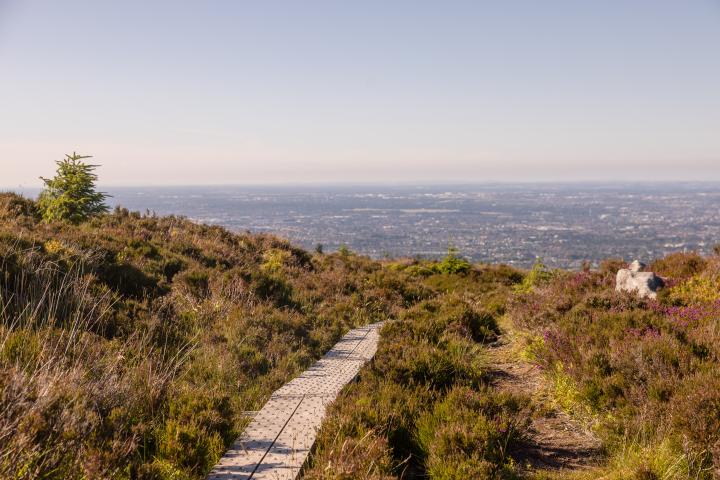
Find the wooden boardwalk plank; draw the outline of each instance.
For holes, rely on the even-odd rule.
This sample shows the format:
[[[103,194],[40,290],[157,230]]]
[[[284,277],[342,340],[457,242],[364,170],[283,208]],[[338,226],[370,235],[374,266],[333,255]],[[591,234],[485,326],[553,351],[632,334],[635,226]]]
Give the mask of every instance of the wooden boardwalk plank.
[[[270,399],[256,415],[240,437],[233,444],[209,475],[207,480],[291,480],[297,477],[312,447],[328,406],[337,396],[344,386],[356,377],[361,367],[375,355],[382,322],[351,330],[329,351],[306,371],[273,393]]]

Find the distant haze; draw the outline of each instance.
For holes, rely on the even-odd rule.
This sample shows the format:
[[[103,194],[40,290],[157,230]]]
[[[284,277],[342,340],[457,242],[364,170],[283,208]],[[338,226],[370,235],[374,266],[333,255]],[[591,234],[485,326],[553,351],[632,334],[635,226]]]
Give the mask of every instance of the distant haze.
[[[298,183],[410,183],[511,181],[720,180],[720,2],[713,0],[519,1],[286,1],[140,2],[0,0],[0,187],[9,188],[39,186],[38,175],[51,176],[55,160],[72,151],[95,155],[103,185],[269,184]]]
[[[439,258],[445,255],[449,245],[456,246],[463,255],[475,261],[510,264],[529,267],[539,255],[548,265],[578,269],[584,261],[598,262],[609,257],[649,260],[677,251],[698,251],[707,255],[720,238],[720,183],[704,182],[665,184],[645,182],[641,184],[512,184],[449,186],[302,187],[298,186],[128,187],[109,187],[109,204],[123,206],[134,211],[184,215],[195,221],[223,226],[236,231],[271,232],[310,250],[320,243],[328,253],[345,245],[354,251],[377,258],[386,256]]]

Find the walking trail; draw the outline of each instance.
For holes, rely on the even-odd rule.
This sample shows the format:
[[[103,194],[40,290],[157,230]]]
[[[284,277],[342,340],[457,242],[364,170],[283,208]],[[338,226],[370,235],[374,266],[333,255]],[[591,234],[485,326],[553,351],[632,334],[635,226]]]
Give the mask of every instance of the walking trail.
[[[352,330],[341,339],[326,355],[298,377],[289,382],[275,392],[261,410],[255,413],[250,424],[226,453],[208,476],[208,480],[246,480],[253,479],[292,480],[298,475],[314,443],[317,432],[325,415],[326,408],[336,397],[344,386],[356,377],[361,367],[375,355],[381,322]]]
[[[496,389],[529,396],[536,411],[531,421],[526,438],[521,447],[511,453],[516,462],[529,471],[559,471],[578,470],[595,466],[601,457],[601,442],[578,422],[553,404],[551,390],[546,378],[536,365],[531,364],[520,357],[517,336],[510,331],[502,335],[499,340],[489,348],[489,359],[493,377],[493,385]]]

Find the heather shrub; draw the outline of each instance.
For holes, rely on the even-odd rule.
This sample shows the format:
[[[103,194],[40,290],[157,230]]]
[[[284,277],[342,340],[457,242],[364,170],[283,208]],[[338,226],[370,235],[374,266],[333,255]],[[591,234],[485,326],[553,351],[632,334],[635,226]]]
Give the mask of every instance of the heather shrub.
[[[418,276],[436,293],[401,312],[398,319],[388,323],[383,327],[377,353],[372,362],[361,370],[359,382],[348,387],[330,410],[321,430],[316,445],[317,449],[305,474],[309,478],[366,478],[358,472],[356,465],[382,465],[383,469],[375,470],[379,478],[389,475],[393,478],[485,478],[502,470],[511,468],[507,451],[518,438],[516,434],[525,417],[521,413],[523,400],[493,394],[486,386],[483,349],[483,342],[493,339],[498,332],[495,313],[477,307],[487,298],[501,298],[498,292],[507,290],[513,276],[511,269],[501,272],[493,268],[470,271],[463,275],[434,274]],[[347,454],[347,445],[362,445],[367,441],[384,446],[357,453],[351,459]],[[394,268],[389,270],[418,278],[406,268]],[[351,472],[356,475],[345,477],[333,472]],[[446,280],[450,278],[454,286],[449,289]]]
[[[477,268],[484,281],[476,284],[478,286],[489,289],[492,283],[498,283],[507,286],[512,286],[521,282],[524,278],[521,272],[514,268],[504,264],[499,264],[495,265],[482,265]]]
[[[412,332],[419,338],[424,338],[436,343],[445,333],[451,332],[458,334],[458,336],[471,339],[476,342],[494,341],[499,331],[495,316],[486,310],[475,306],[469,302],[453,294],[422,302],[403,313],[402,319],[407,320],[406,324],[399,323],[395,326],[386,328],[403,329],[407,332]]]
[[[180,283],[184,288],[186,292],[197,299],[201,299],[205,297],[209,294],[209,275],[207,271],[201,270],[188,270],[179,276]]]
[[[417,418],[432,400],[433,393],[424,386],[407,386],[389,380],[371,371],[362,375],[360,383],[349,387],[346,394],[341,396],[331,408],[330,415],[321,432],[318,441],[318,458],[331,456],[333,448],[329,448],[324,445],[340,445],[349,439],[361,439],[368,435],[377,435],[386,439],[388,450],[392,457],[395,465],[400,465],[408,456],[417,452],[413,435]]]
[[[403,313],[403,318],[384,327],[382,335],[389,340],[381,344],[376,355],[376,369],[386,376],[401,384],[425,385],[437,389],[443,389],[458,383],[480,384],[483,377],[482,355],[480,342],[493,339],[498,330],[493,316],[486,312],[476,310],[467,302],[453,295],[425,301]]]
[[[216,392],[202,392],[186,387],[171,396],[163,428],[158,434],[157,443],[160,456],[189,474],[201,475],[210,470],[220,456],[224,453],[226,444],[232,441],[236,432],[233,427],[233,416],[228,395]]]
[[[159,459],[154,459],[152,462],[146,463],[140,466],[137,472],[137,478],[145,480],[189,480],[191,477],[186,474],[181,470],[175,467],[172,463]]]
[[[314,459],[316,467],[305,472],[302,478],[317,480],[353,480],[357,478],[362,478],[370,480],[387,480],[398,477],[392,474],[395,469],[395,464],[392,457],[392,452],[385,437],[379,435],[371,430],[360,438],[348,437],[340,444],[339,448],[328,451],[317,452]]]
[[[251,287],[255,295],[265,300],[270,301],[280,307],[293,305],[292,296],[293,292],[292,287],[283,277],[277,274],[269,274],[260,270],[251,273],[250,278]]]
[[[178,258],[171,257],[169,258],[164,258],[160,265],[160,269],[165,279],[168,283],[172,282],[175,276],[186,268],[186,263]]]
[[[445,389],[456,383],[466,383],[477,386],[483,378],[483,372],[481,356],[481,349],[470,342],[457,338],[450,337],[442,340],[442,346],[433,345],[427,342],[417,343],[402,342],[384,347],[377,354],[377,368],[380,373],[398,383],[413,385],[424,385],[436,389]]]
[[[172,374],[179,364],[159,358],[152,353],[146,339],[131,340],[124,344],[101,342],[90,334],[73,338],[59,336],[52,330],[40,329],[38,334],[42,340],[38,361],[28,363],[24,358],[13,357],[11,363],[2,365],[0,403],[2,414],[0,420],[3,458],[12,458],[13,462],[0,462],[0,474],[5,478],[101,478],[118,476],[132,459],[132,452],[148,443],[154,412]],[[66,353],[58,358],[58,348]],[[122,359],[122,353],[133,353]]]
[[[283,267],[291,260],[292,254],[286,250],[276,249],[271,249],[263,253],[263,261],[261,268],[270,273],[276,273],[282,271]]]
[[[140,300],[149,295],[154,296],[160,293],[164,293],[158,278],[132,263],[127,261],[122,261],[118,262],[104,262],[100,263],[95,273],[102,282],[121,295]]]
[[[116,213],[94,217],[78,226],[70,222],[46,223],[26,214],[33,204],[20,202],[21,217],[0,218],[0,477],[20,479],[40,478],[77,479],[82,478],[201,479],[247,423],[241,412],[260,408],[270,393],[309,366],[353,326],[400,316],[405,309],[438,293],[420,279],[358,255],[311,255],[269,235],[232,234],[221,228],[195,224],[181,218],[144,215],[117,208]],[[384,433],[348,440],[353,449],[337,449],[350,479],[359,467],[382,477],[399,463]],[[440,362],[465,363],[465,344],[438,355]],[[420,393],[431,389],[420,385],[401,394],[418,398],[418,406],[430,401]],[[386,428],[397,433],[390,438],[412,438],[401,426]],[[401,393],[383,412],[399,409]],[[370,405],[377,405],[372,390],[365,390]],[[362,458],[352,453],[367,447],[370,453]],[[454,332],[453,338],[465,341],[465,333]]]
[[[598,270],[602,274],[612,276],[614,277],[620,269],[628,268],[628,262],[620,258],[610,258],[600,261]]]
[[[656,260],[650,264],[649,269],[655,272],[663,277],[667,277],[674,280],[683,280],[693,276],[703,271],[707,265],[707,261],[703,257],[698,254],[694,253],[674,253],[660,259]]]
[[[715,262],[692,254],[675,254],[654,262],[651,268],[681,281],[671,285],[657,301],[637,298],[633,294],[614,292],[614,265],[597,272],[559,273],[542,287],[519,293],[509,302],[508,314],[517,327],[527,330],[532,341],[530,358],[543,368],[552,381],[555,401],[564,409],[592,424],[604,441],[611,455],[606,478],[683,478],[690,474],[699,478],[708,478],[710,466],[717,462],[717,418],[720,406],[715,397],[717,379],[710,373],[716,370],[720,351],[716,346],[719,307],[715,295]],[[652,452],[652,445],[663,445],[664,451]],[[626,449],[628,438],[638,443],[630,449]]]
[[[475,390],[465,387],[454,387],[442,401],[437,402],[432,410],[427,412],[418,419],[417,434],[419,446],[424,453],[428,477],[434,479],[491,478],[502,469],[509,460],[508,449],[521,439],[523,430],[528,426],[528,417],[524,410],[529,400],[504,394],[500,394],[488,389]]]
[[[409,265],[399,264],[391,264],[390,268],[404,271],[412,276],[424,277],[428,277],[434,274],[435,272],[432,265],[428,264],[425,262],[417,262]]]
[[[33,330],[29,329],[18,329],[5,332],[1,351],[3,364],[12,364],[24,366],[32,366],[36,365],[40,357],[42,350],[40,340]]]
[[[0,220],[7,221],[21,221],[23,220],[31,222],[40,218],[40,215],[35,202],[20,195],[9,192],[0,192]]]
[[[369,278],[373,285],[378,288],[378,295],[382,296],[384,292],[389,292],[398,293],[401,298],[401,303],[403,307],[409,307],[423,300],[427,300],[435,295],[435,291],[431,288],[421,283],[415,282],[407,273],[390,268],[386,268],[372,273]]]
[[[303,478],[315,480],[352,480],[360,478],[371,480],[386,480],[397,478],[393,473],[396,469],[391,450],[387,444],[387,439],[372,432],[367,434],[360,438],[350,437],[344,440],[337,449],[326,452],[318,452],[315,461],[317,466],[303,474]]]
[[[674,426],[701,451],[714,452],[715,467],[720,467],[720,459],[717,455],[717,449],[720,444],[720,372],[714,369],[707,371],[698,371],[684,380],[673,396],[671,408],[672,421]]]
[[[626,439],[619,447],[615,454],[609,458],[606,466],[576,472],[568,478],[579,480],[593,480],[601,478],[611,480],[651,480],[660,479],[677,480],[696,479],[700,480],[712,478],[712,474],[708,467],[704,465],[706,459],[704,454],[699,454],[686,450],[679,442],[667,440],[646,446],[644,441],[636,439]],[[546,478],[559,479],[568,477],[560,475],[553,475]]]

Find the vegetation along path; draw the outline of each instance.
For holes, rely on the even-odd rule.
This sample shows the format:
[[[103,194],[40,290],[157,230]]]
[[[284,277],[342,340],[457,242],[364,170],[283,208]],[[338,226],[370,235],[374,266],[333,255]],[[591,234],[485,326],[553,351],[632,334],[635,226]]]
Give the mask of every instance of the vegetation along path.
[[[530,396],[535,411],[524,442],[511,454],[520,466],[533,471],[540,470],[578,470],[596,465],[600,457],[601,442],[591,433],[554,404],[551,390],[546,378],[538,366],[522,359],[516,333],[509,329],[492,345],[489,351],[494,387],[501,391]]]
[[[324,417],[327,405],[333,401],[343,387],[356,377],[361,367],[375,355],[382,322],[370,325],[352,330],[347,334],[320,360],[302,374],[273,393],[270,399],[259,412],[255,413],[252,422],[210,473],[208,480],[271,479],[276,480],[293,479],[298,475],[314,443],[317,431]]]

